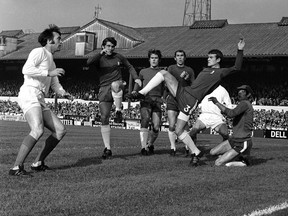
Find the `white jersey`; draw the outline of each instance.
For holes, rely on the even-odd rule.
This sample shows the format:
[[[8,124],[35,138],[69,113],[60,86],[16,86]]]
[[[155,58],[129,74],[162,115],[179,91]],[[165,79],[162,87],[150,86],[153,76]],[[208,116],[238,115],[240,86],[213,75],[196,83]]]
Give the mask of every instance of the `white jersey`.
[[[50,86],[57,94],[64,95],[65,91],[59,82],[59,80],[57,76],[53,77],[48,77],[48,71],[51,71],[57,68],[54,62],[52,53],[48,51],[45,47],[39,47],[41,48],[36,48],[31,51],[26,62],[23,67],[22,72],[24,75],[24,83],[21,88],[20,92],[22,88],[29,87],[33,87],[41,91],[45,96],[48,94]]]
[[[213,102],[208,100],[211,97],[216,97],[219,102],[219,103],[223,104],[227,107],[230,108],[232,107],[231,100],[229,94],[225,88],[220,85],[213,91],[213,92],[208,95],[206,95],[199,106],[201,109],[201,113],[204,114],[214,114],[222,117],[224,115],[222,115],[220,110]]]

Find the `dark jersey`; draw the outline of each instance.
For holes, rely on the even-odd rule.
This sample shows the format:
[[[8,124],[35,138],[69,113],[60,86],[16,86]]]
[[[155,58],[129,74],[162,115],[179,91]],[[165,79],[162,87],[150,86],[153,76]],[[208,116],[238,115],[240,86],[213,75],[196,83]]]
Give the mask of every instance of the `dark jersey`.
[[[183,87],[191,85],[195,78],[195,76],[194,72],[192,68],[187,66],[180,67],[176,64],[168,67],[168,72],[174,76],[177,80],[179,85],[181,85]],[[184,71],[188,73],[189,75],[189,79],[186,80],[180,77],[180,76]]]
[[[87,61],[88,66],[89,65],[93,64],[97,67],[96,72],[98,73],[99,77],[99,86],[106,86],[117,80],[121,80],[122,78],[122,67],[126,67],[134,79],[134,80],[138,78],[137,73],[134,68],[125,57],[117,53],[113,53],[112,55],[102,55],[99,53],[94,56],[90,57]]]
[[[150,80],[162,69],[158,68],[144,68],[146,69],[142,69],[139,74],[139,78],[142,80],[143,86],[144,88]],[[162,97],[163,95],[164,87],[164,83],[161,83],[161,84],[152,89],[146,96],[153,96]]]
[[[191,86],[185,87],[185,91],[200,101],[208,94],[218,87],[222,79],[228,75],[241,69],[243,58],[243,50],[238,50],[235,63],[236,64],[232,67],[228,68],[206,68],[202,70],[194,81]]]
[[[233,133],[232,138],[236,141],[245,141],[251,139],[252,135],[253,125],[253,107],[249,101],[247,100],[243,100],[233,109],[225,108],[224,112],[229,118],[233,118]]]

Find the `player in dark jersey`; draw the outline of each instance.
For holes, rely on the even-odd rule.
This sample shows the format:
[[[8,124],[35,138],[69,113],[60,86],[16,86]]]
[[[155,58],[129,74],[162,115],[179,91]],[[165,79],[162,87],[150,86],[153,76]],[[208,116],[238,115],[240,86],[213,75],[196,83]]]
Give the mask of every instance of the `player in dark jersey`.
[[[114,52],[117,42],[114,37],[108,37],[103,40],[102,45],[102,51],[91,57],[87,60],[87,64],[96,66],[99,79],[99,85],[100,87],[98,96],[99,100],[99,104],[101,116],[101,132],[103,140],[105,147],[103,155],[102,154],[103,159],[112,156],[112,153],[110,145],[110,135],[111,129],[109,123],[110,112],[114,101],[116,108],[116,119],[113,121],[122,122],[122,114],[121,110],[122,106],[123,89],[124,87],[122,79],[121,68],[126,67],[134,79],[136,83],[141,86],[142,84],[135,70],[125,57],[115,52]]]
[[[195,78],[194,72],[192,68],[185,65],[186,55],[185,51],[183,50],[177,50],[174,54],[174,59],[177,63],[168,67],[168,72],[176,78],[179,84],[183,87],[191,85]],[[175,156],[176,152],[176,142],[177,136],[175,133],[175,127],[179,110],[177,102],[173,95],[170,93],[167,94],[166,101],[167,107],[166,107],[168,118],[169,126],[168,135],[171,146],[170,154],[171,156]],[[189,153],[188,149],[185,150]]]
[[[241,85],[243,86],[238,87],[238,95],[239,103],[234,109],[230,109],[226,107],[219,102],[216,97],[210,97],[209,99],[228,117],[233,119],[233,134],[229,139],[224,141],[212,149],[211,148],[210,155],[221,155],[215,162],[215,166],[220,166],[225,164],[227,166],[245,166],[249,165],[249,159],[250,151],[252,147],[252,142],[253,118],[253,108],[251,103],[253,92],[250,86],[246,85]]]
[[[163,102],[162,98],[164,90],[164,83],[161,84],[152,89],[150,92],[145,95],[145,99],[140,102],[141,125],[140,134],[140,139],[142,148],[141,150],[141,154],[146,156],[148,153],[153,154],[154,152],[154,143],[158,136],[161,124],[161,116],[162,112],[161,110],[161,106]],[[160,50],[153,49],[148,51],[148,56],[150,67],[140,70],[139,76],[144,86],[160,71],[159,64],[161,60],[162,55]],[[140,90],[137,82],[134,87],[134,91]],[[149,129],[150,118],[151,120],[151,126],[150,137],[149,134]]]
[[[222,79],[223,78],[241,69],[243,57],[243,51],[245,44],[244,40],[241,38],[238,44],[238,48],[235,65],[229,68],[220,68],[220,62],[223,55],[221,51],[217,50],[211,50],[208,54],[208,68],[203,69],[191,85],[186,87],[179,86],[177,79],[167,71],[163,70],[157,73],[145,87],[141,90],[135,94],[128,94],[126,98],[135,99],[143,98],[150,90],[164,81],[170,92],[176,99],[179,107],[180,112],[177,119],[176,127],[175,131],[179,139],[186,145],[187,145],[192,153],[192,158],[190,164],[193,166],[199,166],[199,160],[203,153],[198,149],[189,135],[184,129],[189,119],[189,116],[197,106],[198,102],[200,102],[207,94],[211,93],[214,89],[218,87]]]

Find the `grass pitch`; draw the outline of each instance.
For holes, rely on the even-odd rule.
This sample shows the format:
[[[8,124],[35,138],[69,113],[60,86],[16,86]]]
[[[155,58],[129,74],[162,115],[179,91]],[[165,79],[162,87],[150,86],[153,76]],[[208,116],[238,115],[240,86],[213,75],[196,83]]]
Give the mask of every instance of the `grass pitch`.
[[[101,155],[104,148],[101,137],[100,128],[73,126],[67,126],[67,135],[46,160],[46,164],[53,169],[42,173],[32,173],[33,178],[23,178],[8,176],[8,171],[14,163],[20,144],[29,131],[28,124],[21,122],[0,121],[0,203],[0,216],[34,216],[51,215],[56,216],[113,215],[194,215],[230,216],[248,214],[258,209],[264,209],[272,205],[276,205],[288,201],[288,144],[287,140],[254,138],[254,145],[251,153],[253,158],[251,167],[242,168],[230,167],[213,167],[214,160],[204,157],[205,165],[194,168],[188,166],[190,159],[184,157],[183,143],[179,143],[176,157],[171,157],[169,153],[170,145],[167,133],[161,132],[155,144],[155,155],[149,156],[140,156],[140,150],[139,131],[116,129],[112,129],[112,149],[114,157],[110,160],[102,160]],[[208,150],[221,141],[220,136],[199,134],[198,139],[199,148]],[[25,165],[25,170],[30,171],[30,166],[45,140],[49,135],[49,131],[46,132],[27,158]],[[288,209],[283,209],[274,215],[288,215]]]

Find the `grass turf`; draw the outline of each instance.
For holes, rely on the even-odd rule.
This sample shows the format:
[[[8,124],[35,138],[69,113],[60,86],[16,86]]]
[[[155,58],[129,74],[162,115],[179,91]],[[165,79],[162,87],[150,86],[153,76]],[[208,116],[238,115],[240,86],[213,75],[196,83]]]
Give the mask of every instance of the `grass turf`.
[[[14,163],[21,141],[28,134],[29,129],[26,123],[18,122],[0,121],[0,175],[0,198],[1,202],[0,211],[0,216],[13,215],[34,215],[81,215],[195,215],[243,215],[258,209],[263,209],[272,205],[277,205],[288,200],[288,186],[287,182],[288,160],[288,144],[286,140],[254,138],[254,145],[252,151],[252,166],[247,168],[217,167],[213,166],[214,160],[204,157],[205,165],[194,168],[188,166],[190,159],[184,157],[183,143],[179,143],[176,157],[170,157],[169,152],[170,146],[167,133],[161,132],[155,144],[155,155],[149,156],[140,156],[140,150],[139,131],[116,129],[112,129],[112,142],[113,160],[102,160],[101,155],[104,148],[99,128],[72,126],[67,126],[68,133],[47,159],[46,163],[52,170],[40,173],[32,173],[33,178],[23,178],[8,176],[8,171]],[[199,134],[198,143],[201,149],[208,150],[220,142],[220,136]],[[45,131],[43,136],[27,158],[24,168],[29,172],[30,166],[45,140],[49,135],[49,131]],[[288,211],[282,210],[285,215]]]

